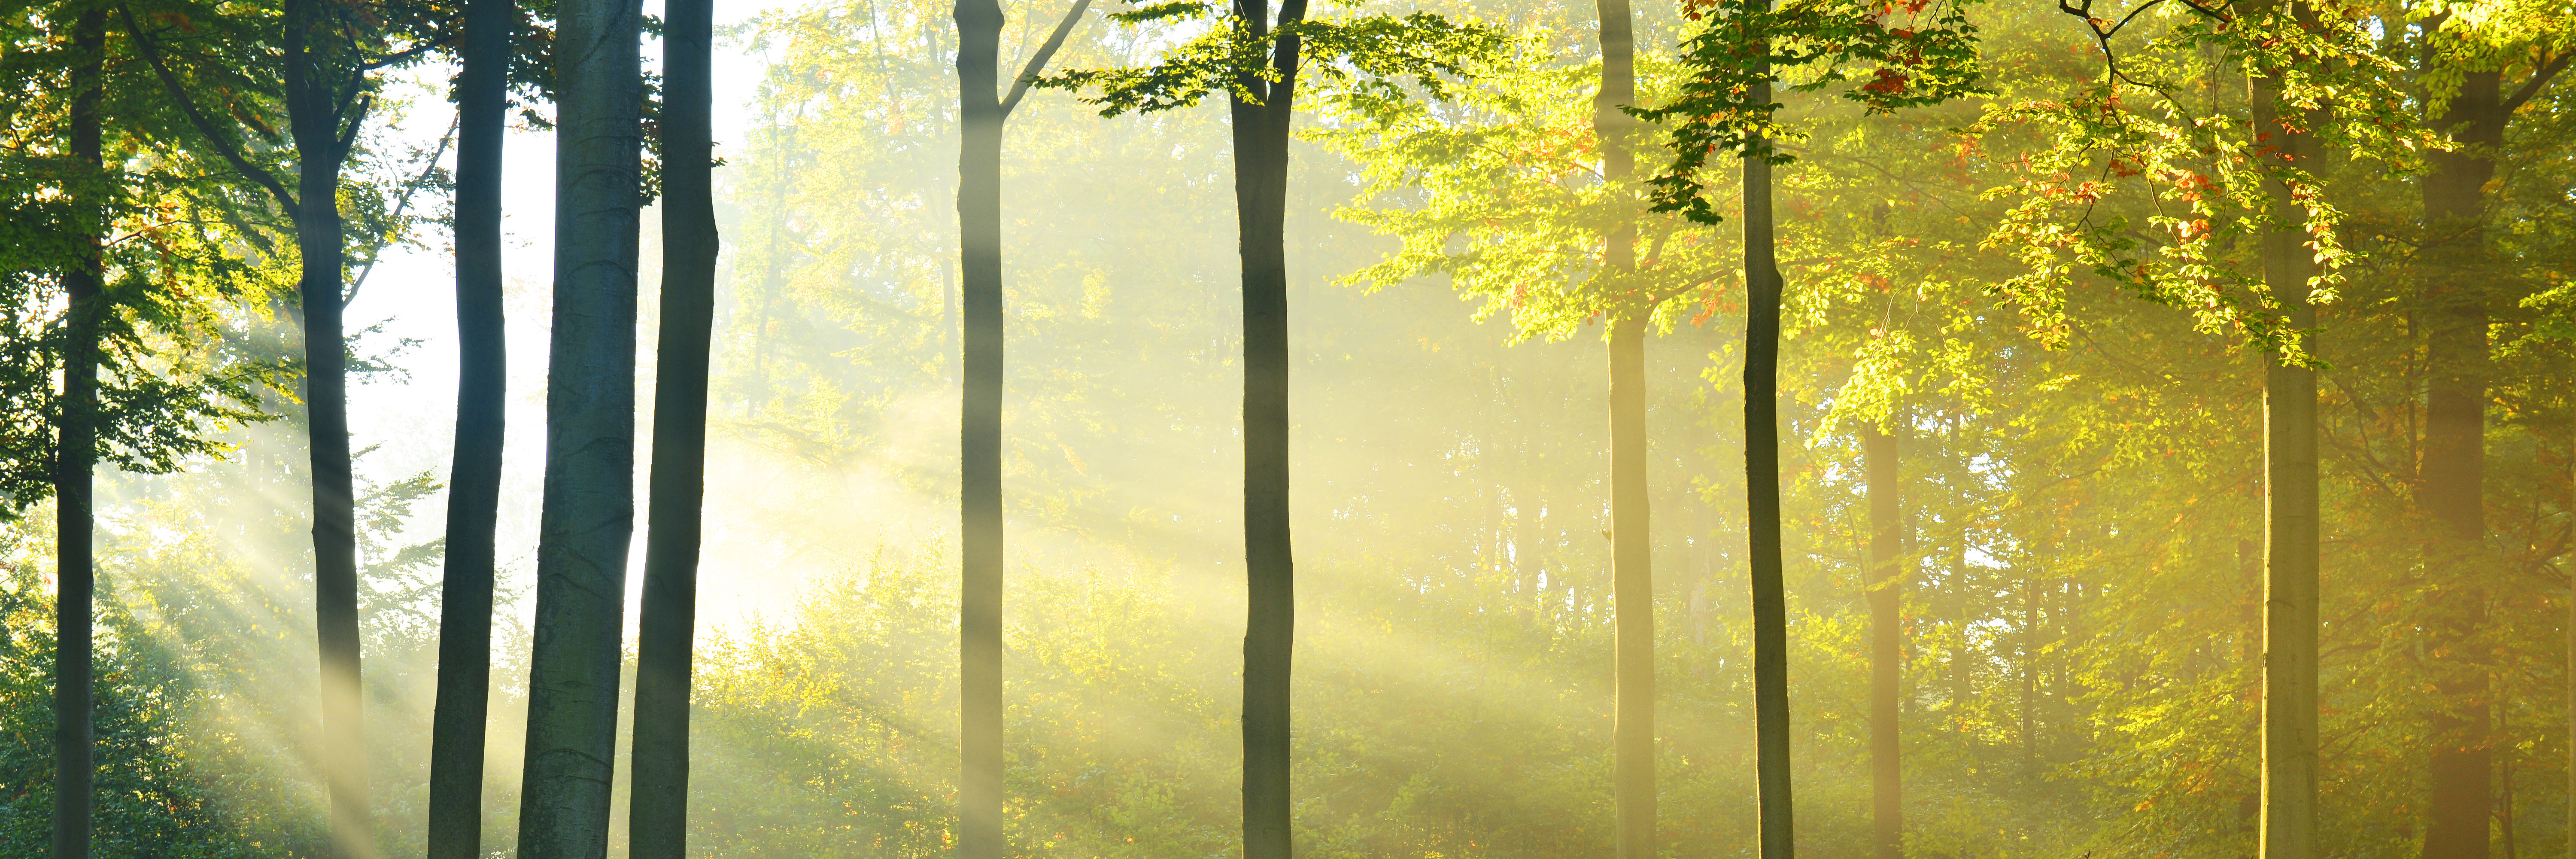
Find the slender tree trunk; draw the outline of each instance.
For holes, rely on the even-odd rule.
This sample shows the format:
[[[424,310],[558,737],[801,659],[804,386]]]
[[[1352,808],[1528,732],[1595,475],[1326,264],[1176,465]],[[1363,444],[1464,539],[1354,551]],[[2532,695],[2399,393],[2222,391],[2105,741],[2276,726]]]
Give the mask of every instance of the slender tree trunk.
[[[1644,348],[1652,305],[1630,302],[1609,310],[1612,547],[1612,605],[1614,613],[1614,793],[1619,859],[1653,859],[1656,854],[1656,802],[1653,671],[1654,613],[1649,495],[1646,476],[1647,447]],[[1602,71],[1594,106],[1594,124],[1602,155],[1604,182],[1626,183],[1634,171],[1635,156],[1628,142],[1635,122],[1620,109],[1635,104],[1633,14],[1627,0],[1596,0]],[[1615,301],[1626,302],[1637,237],[1633,221],[1622,221],[1606,237],[1602,265]]]
[[[624,577],[633,523],[634,380],[641,132],[640,14],[636,0],[570,0],[559,5],[557,195],[553,322],[548,371],[548,436],[518,853],[520,859],[590,859],[606,854],[617,711]]]
[[[1291,854],[1291,684],[1295,598],[1289,498],[1290,475],[1289,336],[1284,244],[1284,224],[1290,135],[1300,40],[1288,35],[1277,40],[1271,64],[1278,80],[1267,82],[1248,72],[1238,75],[1238,85],[1261,98],[1257,104],[1237,92],[1231,99],[1242,272],[1244,344],[1245,537],[1248,608],[1243,689],[1243,832],[1246,859],[1287,859]],[[1266,3],[1240,2],[1237,10],[1260,34],[1268,30]],[[1277,20],[1282,25],[1303,19],[1305,0],[1284,0]]]
[[[1900,859],[1902,852],[1902,795],[1899,722],[1902,649],[1901,598],[1909,569],[1905,560],[1905,531],[1899,489],[1901,481],[1899,438],[1873,427],[1862,433],[1872,536],[1869,555],[1873,563],[1867,591],[1871,617],[1871,708],[1870,712],[1873,794],[1873,838],[1875,859]]]
[[[1649,334],[1647,319],[1640,313],[1612,320],[1610,339],[1611,509],[1613,544],[1614,676],[1614,794],[1617,812],[1618,854],[1622,859],[1654,859],[1656,809],[1654,719],[1655,684],[1653,665],[1654,628],[1647,456],[1644,343]]]
[[[2263,772],[2260,856],[2264,859],[2310,859],[2318,855],[2318,684],[2319,509],[2318,504],[2317,388],[2314,370],[2287,365],[2275,354],[2265,356],[2265,544]],[[2316,315],[2307,299],[2314,262],[2301,230],[2278,230],[2264,237],[2262,259],[2265,282],[2295,327],[2313,329]],[[2281,154],[2300,161],[2315,152],[2304,118],[2282,115],[2278,81],[2257,74],[2251,79],[2256,123],[2261,132],[2274,135]],[[2275,181],[2267,186],[2273,208],[2285,214],[2296,211],[2290,186]],[[2309,16],[2303,2],[2293,5],[2300,19]],[[2485,811],[2481,804],[2478,827],[2483,835]]]
[[[1006,332],[1000,245],[1000,161],[1004,118],[998,93],[998,39],[1007,19],[996,0],[958,0],[953,11],[960,37],[957,59],[961,90],[961,145],[958,205],[961,245],[963,350],[960,445],[962,569],[960,635],[961,703],[958,855],[963,859],[998,859],[1008,851],[1002,816],[1004,801],[1004,732],[1002,615],[1005,584],[1005,543],[1000,454]]]
[[[55,803],[51,843],[54,859],[86,859],[90,853],[94,791],[93,630],[96,430],[98,367],[101,357],[100,316],[104,313],[102,239],[106,223],[85,224],[79,259],[62,275],[66,297],[63,386],[55,458],[54,491],[57,502],[57,578],[55,676]],[[85,183],[75,197],[107,194],[104,171],[102,99],[104,86],[105,10],[93,7],[74,18],[71,40],[76,57],[72,77],[73,100],[67,144]],[[103,220],[108,210],[104,196],[96,196],[97,204],[82,206],[84,213]]]
[[[689,730],[697,567],[699,563],[705,462],[709,358],[719,244],[712,197],[711,82],[713,7],[711,0],[673,0],[665,5],[664,112],[659,126],[664,160],[662,209],[664,254],[644,584],[640,609],[632,755],[633,766],[628,838],[633,859],[679,859],[683,856],[688,816]]]
[[[313,509],[317,638],[320,658],[320,712],[322,757],[336,852],[349,857],[374,855],[363,727],[352,461],[347,418],[344,273],[345,233],[336,198],[347,149],[340,139],[345,129],[363,118],[344,116],[335,70],[321,66],[307,38],[328,31],[327,13],[310,0],[288,2],[285,79],[289,116],[299,161],[294,220],[300,257],[299,303],[306,364],[305,380]]]
[[[2445,571],[2444,623],[2434,634],[2450,643],[2455,654],[2437,686],[2442,702],[2433,718],[2428,786],[2431,799],[2423,853],[2424,859],[2484,859],[2489,855],[2492,753],[2489,738],[2488,678],[2476,655],[2459,653],[2485,622],[2485,591],[2482,579],[2484,437],[2488,351],[2483,235],[2484,186],[2496,173],[2491,148],[2502,143],[2505,120],[2500,71],[2468,71],[2439,126],[2473,148],[2428,155],[2433,171],[2422,182],[2425,225],[2434,237],[2425,295],[2428,383],[2420,497],[2423,510],[2440,525],[2432,557]]]
[[[1750,542],[1750,586],[1754,628],[1754,675],[1759,813],[1759,859],[1793,859],[1794,840],[1791,787],[1785,596],[1782,569],[1777,401],[1777,379],[1782,281],[1776,262],[1771,165],[1761,157],[1746,157],[1743,166],[1745,276],[1748,301],[1744,371],[1746,464]],[[1750,98],[1757,104],[1769,103],[1772,89],[1767,81],[1755,84]],[[1762,152],[1765,143],[1756,137],[1750,149]]]
[[[455,214],[456,278],[460,360],[454,449],[448,503],[436,697],[433,725],[426,855],[431,859],[480,859],[483,769],[486,745],[497,518],[505,430],[507,358],[503,295],[501,180],[507,103],[505,71],[516,14],[513,0],[469,0],[458,87],[459,108]]]

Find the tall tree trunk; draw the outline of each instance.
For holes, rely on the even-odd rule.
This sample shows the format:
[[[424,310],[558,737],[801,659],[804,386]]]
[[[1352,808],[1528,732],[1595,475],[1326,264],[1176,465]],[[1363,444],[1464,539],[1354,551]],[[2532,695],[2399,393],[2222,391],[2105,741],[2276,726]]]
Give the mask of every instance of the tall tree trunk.
[[[1902,650],[1901,597],[1910,569],[1905,558],[1905,531],[1900,498],[1899,438],[1873,426],[1862,433],[1872,536],[1869,555],[1874,567],[1867,579],[1871,626],[1871,698],[1870,721],[1872,756],[1874,856],[1878,859],[1900,859],[1902,852],[1902,796],[1899,723]],[[1901,426],[1894,416],[1889,424]]]
[[[999,859],[1008,851],[1002,816],[1004,801],[1004,732],[1002,615],[1005,584],[1005,543],[1000,451],[1005,351],[1005,317],[1000,252],[1000,161],[1004,118],[997,89],[998,39],[1007,19],[996,0],[958,0],[953,11],[960,37],[957,61],[961,90],[961,149],[958,199],[962,282],[961,535],[959,856],[963,859]]]
[[[2262,816],[2259,849],[2262,859],[2311,859],[2317,855],[2318,791],[2318,674],[2319,519],[2316,376],[2313,370],[2287,365],[2277,353],[2265,355],[2264,486],[2265,562]],[[2314,261],[2301,230],[2277,230],[2263,237],[2262,264],[2265,282],[2293,325],[2305,331],[2315,326],[2315,312],[2307,300]],[[2278,152],[2294,163],[2316,153],[2307,118],[2283,115],[2278,81],[2257,73],[2250,80],[2258,132],[2275,136]],[[2290,186],[2277,181],[2266,184],[2272,208],[2286,216],[2297,210]],[[2294,15],[2305,21],[2310,15],[2305,3],[2293,3]],[[2483,839],[2485,810],[2480,804],[2477,827]]]
[[[1611,510],[1613,544],[1614,678],[1614,793],[1618,834],[1618,856],[1622,859],[1654,859],[1656,807],[1654,720],[1655,682],[1653,671],[1654,610],[1649,534],[1650,506],[1646,475],[1648,438],[1645,426],[1644,343],[1649,334],[1647,318],[1641,312],[1611,321],[1610,346]]]
[[[1760,859],[1793,859],[1794,843],[1791,785],[1785,596],[1782,568],[1777,383],[1782,279],[1777,267],[1770,163],[1760,156],[1747,156],[1743,163],[1744,267],[1748,298],[1745,361],[1743,372],[1751,598],[1754,627],[1754,671]],[[1750,98],[1756,104],[1769,104],[1772,85],[1766,80],[1754,85]],[[1748,150],[1758,153],[1768,149],[1765,142],[1755,137]]]
[[[640,14],[636,0],[569,0],[559,5],[557,196],[553,311],[548,373],[548,436],[518,853],[522,859],[590,859],[606,854],[617,711],[624,576],[633,524],[634,381],[641,132]]]
[[[504,443],[507,363],[502,252],[502,188],[507,64],[516,12],[513,0],[469,0],[457,87],[459,110],[455,202],[456,290],[460,364],[442,585],[436,700],[433,722],[426,856],[430,859],[481,859],[481,791],[484,775],[498,507]]]
[[[335,849],[343,857],[374,856],[363,727],[352,460],[348,431],[344,313],[345,232],[336,197],[348,148],[342,136],[364,116],[345,116],[338,71],[324,63],[329,50],[315,47],[307,40],[329,31],[331,14],[311,0],[291,0],[285,6],[287,35],[284,77],[287,107],[299,165],[293,217],[300,259],[299,312],[302,322],[313,516],[317,641],[319,651],[321,747]]]
[[[1292,35],[1276,39],[1271,69],[1277,80],[1267,81],[1245,69],[1230,103],[1235,160],[1243,303],[1245,492],[1244,515],[1248,609],[1244,653],[1242,737],[1244,755],[1242,792],[1244,859],[1287,859],[1291,854],[1291,683],[1295,598],[1290,512],[1289,334],[1284,245],[1284,222],[1291,122],[1301,40]],[[1261,36],[1271,27],[1265,1],[1238,0],[1237,11]],[[1277,18],[1280,26],[1303,20],[1306,0],[1284,0]]]
[[[1602,267],[1614,305],[1609,312],[1611,510],[1613,546],[1612,601],[1614,616],[1614,792],[1619,859],[1655,858],[1656,806],[1653,651],[1654,611],[1647,459],[1644,352],[1652,306],[1630,300],[1637,233],[1633,221],[1622,221],[1607,234]],[[1633,15],[1628,0],[1596,0],[1602,72],[1593,108],[1605,183],[1625,183],[1634,171],[1635,156],[1628,142],[1636,123],[1620,109],[1635,104]]]
[[[664,254],[644,582],[638,627],[638,661],[633,722],[629,844],[633,859],[681,859],[688,817],[689,732],[696,584],[701,539],[710,349],[719,240],[712,196],[711,83],[713,0],[673,0],[666,4],[663,113],[661,122]]]
[[[51,842],[54,859],[86,859],[90,853],[93,802],[94,552],[97,389],[103,295],[103,243],[108,187],[104,170],[102,101],[105,69],[105,10],[94,6],[74,18],[71,40],[75,57],[71,84],[74,93],[67,144],[83,183],[74,198],[91,197],[99,204],[82,206],[83,213],[102,222],[84,224],[78,260],[62,275],[66,298],[63,385],[55,455],[54,492],[57,502],[57,581],[54,709],[55,801]]]

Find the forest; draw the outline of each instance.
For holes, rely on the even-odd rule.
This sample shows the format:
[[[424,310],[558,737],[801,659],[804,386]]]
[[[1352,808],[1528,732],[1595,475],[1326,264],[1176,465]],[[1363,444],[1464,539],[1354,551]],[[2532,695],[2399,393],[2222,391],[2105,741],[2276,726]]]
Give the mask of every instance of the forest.
[[[9,0],[0,25],[0,857],[571,859],[709,857],[1415,859],[2516,859],[2576,854],[2576,0],[806,0]]]

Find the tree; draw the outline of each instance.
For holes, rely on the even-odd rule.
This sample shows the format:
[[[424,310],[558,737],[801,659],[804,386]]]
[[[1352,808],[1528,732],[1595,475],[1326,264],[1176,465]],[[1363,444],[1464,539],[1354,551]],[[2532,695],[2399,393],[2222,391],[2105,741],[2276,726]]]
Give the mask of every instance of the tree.
[[[1286,859],[1291,854],[1290,683],[1295,621],[1295,582],[1290,538],[1287,283],[1284,228],[1291,129],[1301,57],[1315,57],[1320,76],[1387,97],[1399,92],[1391,79],[1404,77],[1437,96],[1442,73],[1455,73],[1501,44],[1494,32],[1418,12],[1403,18],[1377,14],[1341,21],[1306,19],[1306,0],[1284,0],[1274,13],[1265,0],[1221,5],[1210,0],[1171,0],[1111,16],[1122,23],[1206,20],[1214,26],[1168,51],[1161,64],[1144,68],[1073,71],[1044,83],[1070,89],[1097,88],[1103,116],[1194,106],[1215,89],[1227,92],[1232,130],[1243,299],[1243,357],[1244,519],[1248,607],[1243,676],[1243,836],[1247,859]]]
[[[1797,4],[1775,11],[1767,0],[1710,0],[1685,4],[1687,16],[1712,22],[1684,45],[1684,63],[1698,75],[1684,84],[1682,96],[1664,107],[1631,112],[1651,120],[1682,119],[1666,137],[1676,160],[1655,180],[1658,211],[1680,211],[1695,220],[1715,224],[1718,214],[1703,195],[1698,172],[1718,153],[1742,158],[1743,273],[1748,303],[1743,386],[1750,549],[1760,814],[1760,857],[1786,859],[1793,855],[1785,589],[1782,582],[1777,387],[1782,282],[1777,255],[1771,167],[1789,160],[1771,141],[1795,135],[1776,122],[1772,84],[1782,69],[1821,63],[1822,71],[1798,89],[1817,90],[1843,82],[1866,67],[1870,81],[1844,89],[1842,95],[1874,112],[1932,104],[1976,90],[1974,27],[1966,22],[1963,2],[1907,4],[1908,20],[1887,26],[1897,6],[1838,2]]]
[[[347,303],[348,220],[341,208],[344,169],[354,155],[384,69],[415,61],[448,38],[436,8],[410,3],[355,16],[316,0],[285,0],[276,19],[233,16],[197,3],[153,11],[154,28],[143,27],[130,4],[118,7],[137,45],[201,141],[289,212],[300,273],[296,310],[303,336],[303,395],[310,432],[317,640],[320,650],[322,755],[337,849],[355,856],[373,852],[362,725],[357,555],[347,409],[347,351],[343,313]],[[273,98],[286,119],[287,141],[278,141],[271,125],[253,122],[230,128],[214,119],[250,108],[224,89],[201,87],[209,79],[238,84],[253,74],[252,91]],[[200,88],[227,96],[212,112],[197,101]],[[293,187],[285,180],[280,148],[292,153]]]
[[[1872,568],[1866,579],[1870,617],[1870,723],[1874,857],[1878,859],[1900,859],[1903,850],[1901,737],[1899,728],[1903,640],[1901,600],[1913,567],[1902,503],[1900,451],[1904,426],[1893,418],[1889,426],[1862,429],[1864,466],[1867,474],[1870,538],[1868,557]]]
[[[704,487],[709,355],[719,245],[712,190],[712,85],[713,3],[709,0],[683,0],[666,5],[663,113],[658,130],[661,135],[664,257],[660,333],[656,354],[656,390],[644,586],[639,618],[629,845],[638,859],[680,859],[685,848],[695,598]]]
[[[998,859],[1008,851],[1002,818],[1004,799],[1002,636],[1005,552],[1001,454],[1005,345],[1000,206],[1002,134],[1008,116],[1091,2],[1077,0],[1012,84],[1007,97],[997,94],[998,45],[1006,19],[997,0],[958,0],[953,9],[960,45],[956,60],[960,84],[961,145],[957,196],[962,280],[962,391],[960,441],[961,570],[960,635],[960,758],[958,852],[969,859]]]
[[[454,216],[459,364],[454,450],[449,482],[444,572],[441,582],[437,687],[432,739],[427,855],[433,859],[476,859],[482,855],[481,824],[497,526],[507,399],[506,325],[503,314],[502,223],[503,154],[511,43],[518,13],[514,0],[468,0],[464,9],[456,89],[458,137]]]
[[[2420,510],[2440,527],[2430,544],[2432,559],[2455,584],[2443,598],[2446,621],[2433,630],[2444,651],[2457,653],[2438,686],[2444,699],[2433,709],[2428,766],[2431,813],[2422,843],[2424,859],[2481,859],[2488,853],[2494,751],[2489,738],[2492,677],[2473,643],[2487,621],[2487,451],[2493,362],[2490,328],[2497,311],[2495,242],[2487,235],[2494,181],[2513,119],[2576,62],[2576,32],[2564,3],[2505,3],[2469,16],[2437,3],[2412,7],[2415,86],[2425,102],[2424,126],[2454,143],[2424,154],[2429,170],[2418,180],[2423,238],[2421,312],[2425,320],[2426,377]]]
[[[532,859],[603,856],[606,847],[618,698],[625,570],[632,525],[636,279],[641,181],[642,92],[640,10],[634,0],[584,0],[557,5],[557,150],[554,309],[548,368],[547,445],[518,855]]]
[[[75,257],[61,275],[66,311],[55,469],[58,590],[55,606],[55,798],[53,853],[56,859],[86,859],[90,852],[93,788],[93,607],[95,600],[94,483],[99,345],[102,308],[104,224],[93,220],[76,240]],[[72,21],[73,65],[67,148],[76,169],[88,174],[87,191],[103,190],[97,179],[104,173],[102,100],[105,74],[105,10],[83,8]],[[93,198],[78,216],[96,220],[108,209]]]

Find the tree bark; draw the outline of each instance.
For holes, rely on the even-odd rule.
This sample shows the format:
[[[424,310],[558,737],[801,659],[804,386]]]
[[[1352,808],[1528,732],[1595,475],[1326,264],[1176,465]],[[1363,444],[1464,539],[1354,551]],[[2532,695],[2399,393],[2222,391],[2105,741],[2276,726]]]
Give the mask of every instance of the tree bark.
[[[459,112],[455,202],[456,284],[460,366],[442,584],[437,686],[433,725],[426,855],[431,859],[480,859],[483,769],[486,745],[497,518],[504,442],[507,364],[502,255],[502,188],[507,64],[516,13],[513,0],[471,0],[467,6],[458,89]]]
[[[1791,859],[1795,856],[1791,788],[1785,594],[1783,582],[1777,413],[1777,378],[1782,280],[1777,267],[1770,163],[1759,157],[1745,157],[1743,164],[1744,269],[1747,288],[1746,358],[1743,371],[1751,601],[1754,626],[1754,681],[1757,751],[1759,859]],[[1771,101],[1771,85],[1766,81],[1754,85],[1750,98],[1758,105]],[[1765,142],[1757,137],[1751,141],[1753,151],[1762,151]]]
[[[316,620],[320,670],[321,753],[336,853],[349,857],[374,855],[363,726],[352,463],[347,416],[344,274],[345,234],[336,198],[350,130],[363,119],[363,101],[352,115],[336,79],[342,74],[318,57],[329,53],[308,43],[312,35],[327,31],[332,13],[310,0],[289,0],[284,7],[286,24],[284,81],[290,126],[299,161],[293,215],[300,260],[299,309],[304,344],[315,562]]]
[[[548,373],[547,448],[518,854],[523,859],[590,859],[605,855],[617,714],[624,575],[633,524],[634,381],[641,133],[640,14],[636,0],[575,0],[559,5],[557,91],[559,103],[553,311]]]
[[[2422,854],[2426,859],[2484,859],[2489,855],[2493,760],[2489,737],[2488,677],[2481,656],[2462,647],[2485,621],[2483,487],[2488,315],[2483,245],[2484,186],[2495,175],[2494,147],[2501,145],[2506,121],[2500,71],[2469,71],[2437,126],[2469,146],[2459,151],[2428,153],[2433,171],[2421,181],[2425,225],[2431,235],[2425,291],[2427,387],[2420,508],[2437,524],[2431,555],[2447,584],[2438,607],[2444,618],[2431,631],[2454,651],[2437,686],[2440,701],[2433,715],[2429,761],[2429,817]]]
[[[1873,568],[1867,579],[1871,629],[1871,686],[1870,725],[1872,756],[1874,855],[1879,859],[1900,859],[1902,852],[1902,796],[1899,719],[1902,652],[1901,598],[1910,567],[1905,557],[1905,530],[1900,499],[1901,472],[1899,438],[1873,426],[1862,433],[1872,536],[1869,555]]]
[[[104,221],[108,208],[102,196],[98,205],[83,205],[82,212],[101,222],[83,225],[79,255],[62,277],[66,301],[62,400],[59,409],[53,490],[57,501],[57,572],[54,712],[55,798],[51,842],[54,859],[86,859],[90,853],[94,791],[94,680],[95,520],[94,497],[98,368],[101,352]],[[104,168],[102,103],[105,69],[105,10],[93,7],[74,18],[70,42],[75,56],[71,79],[73,97],[66,145],[85,184],[74,197],[108,193]]]
[[[1291,122],[1300,46],[1297,36],[1277,38],[1270,63],[1277,80],[1266,81],[1248,69],[1237,74],[1238,89],[1230,98],[1241,260],[1244,367],[1245,535],[1248,629],[1244,640],[1242,832],[1246,859],[1288,859],[1291,854],[1291,675],[1295,620],[1295,595],[1289,495],[1290,480],[1289,337],[1284,246],[1284,222]],[[1266,2],[1238,1],[1236,12],[1264,37],[1271,26]],[[1282,26],[1303,19],[1306,0],[1283,0],[1277,19]]]
[[[959,856],[963,859],[999,859],[1008,851],[1004,823],[1004,734],[1002,614],[1005,584],[1005,543],[1000,451],[1005,359],[1005,314],[1000,253],[1000,160],[1004,118],[998,93],[998,40],[1007,20],[996,0],[958,0],[953,11],[960,37],[957,61],[961,91],[961,149],[958,199],[962,284],[961,535]]]
[[[2314,370],[2287,365],[2277,353],[2265,355],[2264,616],[2262,804],[2259,855],[2265,859],[2310,859],[2318,855],[2318,674],[2319,518],[2318,495],[2317,386]],[[2304,330],[2315,326],[2315,312],[2307,300],[2314,263],[2302,231],[2291,225],[2263,237],[2262,269],[2268,287],[2293,325]],[[2283,115],[2278,82],[2257,72],[2251,79],[2257,133],[2272,135],[2277,152],[2294,166],[2316,152],[2304,118]],[[2271,206],[2286,219],[2298,210],[2290,186],[2275,180],[2266,184]],[[2303,2],[2292,6],[2302,20],[2309,14]],[[2485,809],[2480,805],[2478,828],[2483,837]]]
[[[1622,220],[1604,237],[1603,274],[1609,294],[1610,433],[1611,437],[1612,600],[1614,615],[1614,798],[1619,859],[1655,859],[1656,805],[1653,654],[1654,634],[1650,496],[1646,481],[1647,446],[1644,348],[1652,306],[1632,295],[1636,230],[1633,221]],[[1620,109],[1635,104],[1633,17],[1628,0],[1596,0],[1602,69],[1593,111],[1605,183],[1626,183],[1634,172],[1635,156],[1628,142],[1636,123]]]
[[[1647,318],[1639,314],[1613,320],[1610,338],[1611,511],[1613,543],[1614,673],[1614,793],[1618,834],[1618,855],[1623,859],[1654,859],[1656,808],[1654,717],[1655,683],[1653,668],[1654,619],[1653,583],[1651,575],[1650,506],[1646,472],[1648,439],[1646,430],[1644,343],[1649,334]]]
[[[710,354],[719,237],[712,198],[711,80],[713,12],[712,0],[671,0],[666,6],[662,151],[664,255],[644,583],[638,625],[638,661],[633,723],[629,845],[633,859],[681,859],[688,819],[689,733],[697,570],[700,558]]]

